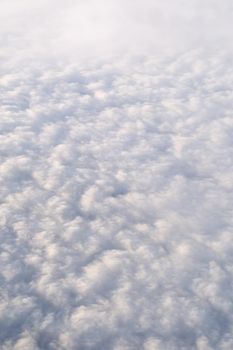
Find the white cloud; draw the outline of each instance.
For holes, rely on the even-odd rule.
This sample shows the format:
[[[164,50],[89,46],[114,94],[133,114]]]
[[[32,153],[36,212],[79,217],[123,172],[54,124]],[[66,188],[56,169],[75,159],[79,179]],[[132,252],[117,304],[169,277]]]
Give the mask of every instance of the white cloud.
[[[119,350],[138,349],[153,350],[208,349],[231,350],[233,346],[232,293],[232,106],[232,4],[228,1],[208,0],[204,3],[198,0],[132,1],[95,0],[79,1],[69,0],[32,2],[28,0],[2,0],[0,15],[0,96],[0,223],[1,227],[0,246],[0,348],[4,350],[58,349],[63,350]]]
[[[52,67],[47,64],[36,70],[33,66],[17,66],[9,73],[7,67],[12,67],[12,63],[5,63],[5,72],[1,79],[2,102],[1,109],[1,167],[1,292],[0,310],[1,314],[0,341],[2,349],[177,349],[231,349],[233,345],[232,334],[232,255],[231,242],[232,220],[232,153],[231,130],[233,126],[231,118],[232,104],[231,89],[233,76],[228,55],[212,57],[193,51],[180,56],[151,57],[102,63]]]

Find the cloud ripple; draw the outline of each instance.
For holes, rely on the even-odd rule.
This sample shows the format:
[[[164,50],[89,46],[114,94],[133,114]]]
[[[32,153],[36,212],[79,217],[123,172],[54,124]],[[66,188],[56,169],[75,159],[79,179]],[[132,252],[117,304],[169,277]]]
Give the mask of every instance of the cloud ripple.
[[[212,349],[233,349],[232,308],[233,253],[232,244],[232,166],[233,100],[232,91],[233,75],[229,58],[225,55],[210,57],[196,51],[176,56],[137,58],[96,64],[42,66],[37,69],[27,66],[5,67],[0,82],[2,98],[0,130],[1,255],[0,345],[3,350],[66,349],[112,349],[116,350],[141,349],[149,350]]]

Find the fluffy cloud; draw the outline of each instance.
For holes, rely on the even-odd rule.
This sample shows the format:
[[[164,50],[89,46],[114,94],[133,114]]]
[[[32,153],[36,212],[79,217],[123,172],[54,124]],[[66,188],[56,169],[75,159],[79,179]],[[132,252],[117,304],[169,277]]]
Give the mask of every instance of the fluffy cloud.
[[[0,225],[1,229],[0,274],[0,347],[4,350],[67,350],[130,350],[153,350],[210,349],[229,350],[233,348],[232,289],[232,164],[233,100],[232,91],[233,75],[231,67],[232,3],[228,0],[223,5],[217,0],[190,0],[141,1],[105,0],[95,1],[53,0],[34,3],[28,1],[2,0],[0,18],[0,96]]]
[[[66,349],[112,349],[116,350],[140,349],[151,350],[210,349],[229,350],[233,348],[232,295],[233,266],[232,253],[232,130],[232,89],[233,77],[230,58],[226,55],[208,56],[196,50],[185,54],[162,57],[141,57],[96,63],[65,65],[42,65],[37,67],[4,62],[0,83],[2,99],[0,129],[1,255],[0,345],[3,350]]]

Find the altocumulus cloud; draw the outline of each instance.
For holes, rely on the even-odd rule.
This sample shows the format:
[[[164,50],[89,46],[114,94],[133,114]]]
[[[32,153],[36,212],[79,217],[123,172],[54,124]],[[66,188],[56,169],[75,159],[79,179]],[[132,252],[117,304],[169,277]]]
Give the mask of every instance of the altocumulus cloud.
[[[233,91],[232,53],[230,42],[232,4],[226,0],[223,8],[218,0],[207,0],[204,5],[198,0],[192,0],[188,3],[181,0],[151,1],[112,1],[100,0],[98,7],[95,1],[42,1],[34,5],[29,1],[2,0],[1,18],[0,55],[0,244],[0,349],[8,350],[233,350],[233,250],[232,241],[233,219]]]
[[[37,349],[200,349],[233,349],[232,310],[233,251],[232,244],[232,135],[233,131],[232,108],[232,92],[233,74],[228,56],[223,55],[209,58],[197,51],[181,55],[158,58],[136,58],[109,63],[63,66],[46,66],[39,70],[25,66],[8,69],[6,64],[0,81],[2,98],[0,127],[1,173],[1,322],[0,341],[2,349],[32,350]]]

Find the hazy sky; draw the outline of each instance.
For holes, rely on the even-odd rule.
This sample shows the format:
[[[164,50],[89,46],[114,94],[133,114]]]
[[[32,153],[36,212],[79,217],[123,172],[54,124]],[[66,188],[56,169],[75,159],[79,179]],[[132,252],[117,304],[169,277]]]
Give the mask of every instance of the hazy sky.
[[[98,0],[83,0],[76,1],[72,0],[46,1],[33,2],[28,0],[19,1],[11,0],[2,0],[1,5],[1,42],[6,50],[18,48],[26,54],[31,55],[40,53],[45,55],[58,54],[69,55],[86,53],[99,55],[113,52],[128,51],[143,51],[152,52],[167,48],[174,50],[194,47],[231,48],[232,18],[232,10],[233,6],[231,1],[205,0],[207,1],[193,0],[188,1],[180,0]]]

